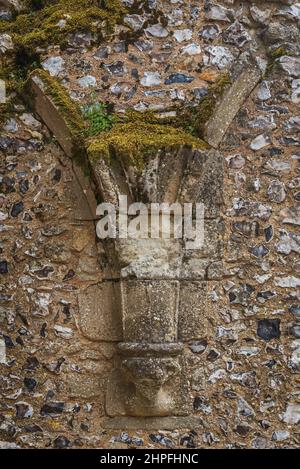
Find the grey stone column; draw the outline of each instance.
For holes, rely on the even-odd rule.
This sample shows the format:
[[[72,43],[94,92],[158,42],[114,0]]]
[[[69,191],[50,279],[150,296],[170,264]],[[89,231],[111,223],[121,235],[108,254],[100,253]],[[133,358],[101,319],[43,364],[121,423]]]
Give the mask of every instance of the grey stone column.
[[[155,157],[149,160],[143,172],[138,174],[133,167],[129,169],[108,167],[102,159],[94,167],[98,188],[104,200],[117,205],[119,195],[128,195],[128,203],[139,201],[147,203],[202,202],[207,208],[205,228],[207,242],[201,250],[187,251],[184,239],[115,239],[113,257],[118,261],[123,340],[117,344],[118,351],[115,361],[115,366],[108,383],[106,398],[106,412],[111,417],[159,418],[188,416],[191,411],[187,374],[185,368],[184,343],[201,337],[203,331],[202,318],[207,292],[207,270],[213,259],[221,254],[219,239],[223,227],[220,217],[220,208],[222,201],[222,171],[223,163],[219,153],[213,150],[203,152],[182,148],[171,151],[159,151]]]

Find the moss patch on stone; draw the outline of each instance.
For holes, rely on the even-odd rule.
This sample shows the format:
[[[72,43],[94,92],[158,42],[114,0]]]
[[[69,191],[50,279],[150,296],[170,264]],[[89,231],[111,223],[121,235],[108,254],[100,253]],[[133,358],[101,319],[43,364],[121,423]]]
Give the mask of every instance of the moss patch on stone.
[[[92,140],[88,148],[88,152],[89,158],[92,164],[103,157],[110,165],[114,157],[121,158],[126,167],[133,166],[139,170],[143,169],[147,158],[156,153],[159,149],[185,146],[189,146],[195,149],[203,150],[209,146],[200,139],[194,137],[180,129],[165,125],[151,124],[139,122],[130,122],[132,123],[118,124],[108,132],[102,133],[100,138]]]
[[[84,152],[84,140],[85,124],[80,109],[74,101],[70,97],[68,93],[60,83],[56,79],[52,77],[44,70],[36,70],[30,75],[26,89],[29,89],[30,79],[36,77],[40,79],[44,87],[45,93],[53,102],[58,109],[66,124],[71,135],[74,149],[74,156],[80,163]]]
[[[179,113],[178,119],[185,130],[196,136],[203,138],[204,134],[205,125],[212,116],[218,102],[225,90],[231,83],[231,81],[228,74],[222,74],[216,81],[208,87],[208,95],[203,98],[197,106],[189,106],[182,109]]]
[[[112,33],[116,24],[120,22],[126,10],[121,5],[119,0],[53,0],[48,2],[40,2],[41,7],[32,8],[31,2],[27,2],[28,7],[26,11],[16,17],[14,21],[8,23],[4,21],[0,22],[0,32],[3,31],[12,35],[14,43],[17,49],[23,49],[28,54],[32,54],[36,48],[40,48],[47,47],[52,44],[57,44],[62,46],[66,45],[68,35],[77,32],[91,32],[95,37],[95,42],[100,42],[108,34]],[[66,24],[62,27],[58,24],[60,20],[64,20]]]
[[[275,49],[269,49],[267,52],[268,61],[266,69],[265,76],[268,76],[272,71],[275,65],[277,59],[284,55],[288,55],[287,50],[283,47],[279,47]]]

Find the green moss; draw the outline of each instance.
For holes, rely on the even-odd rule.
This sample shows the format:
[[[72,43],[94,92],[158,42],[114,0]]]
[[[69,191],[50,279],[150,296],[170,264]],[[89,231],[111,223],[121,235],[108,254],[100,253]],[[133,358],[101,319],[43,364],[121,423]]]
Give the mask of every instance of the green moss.
[[[122,18],[127,10],[122,6],[119,0],[25,0],[23,4],[25,8],[20,15],[14,15],[13,20],[9,22],[0,20],[0,33],[7,33],[11,35],[14,43],[14,49],[8,52],[2,61],[0,69],[0,78],[5,80],[8,93],[16,94],[22,97],[24,84],[29,73],[40,66],[40,49],[46,48],[52,45],[60,45],[62,48],[67,45],[67,39],[70,34],[77,32],[91,32],[96,43],[100,43],[104,37],[112,33],[117,23],[121,22]],[[57,23],[62,19],[66,19],[66,27],[60,28]]]
[[[0,31],[5,30],[12,35],[14,42],[17,47],[23,47],[31,52],[37,48],[47,47],[52,44],[65,45],[67,36],[78,31],[85,32],[90,32],[94,34],[97,42],[100,42],[107,34],[112,33],[115,26],[120,21],[126,10],[120,4],[118,0],[53,0],[49,2],[34,2],[35,7],[31,8],[32,1],[27,1],[28,9],[24,13],[17,16],[13,22],[9,23],[0,22]],[[64,27],[58,26],[58,22],[64,18],[66,22]]]
[[[88,147],[89,158],[92,163],[103,157],[111,165],[114,157],[121,158],[126,167],[133,166],[140,170],[142,170],[148,157],[154,154],[160,149],[164,148],[177,147],[184,145],[199,149],[204,149],[208,147],[206,143],[199,139],[194,137],[180,129],[164,125],[133,122],[132,123],[118,124],[110,131],[101,134],[101,138],[93,140]]]
[[[52,77],[44,70],[37,70],[32,73],[32,76],[38,77],[42,82],[45,88],[45,92],[51,99],[55,105],[56,105],[68,128],[72,137],[72,141],[74,150],[74,157],[79,163],[83,163],[85,158],[84,141],[85,124],[80,109],[70,97],[66,90],[63,87],[56,79]],[[27,90],[31,84],[28,80]]]
[[[265,75],[267,75],[271,73],[273,69],[277,59],[284,55],[287,55],[287,51],[286,50],[284,47],[279,47],[275,49],[269,49],[267,53],[268,61],[266,69]]]

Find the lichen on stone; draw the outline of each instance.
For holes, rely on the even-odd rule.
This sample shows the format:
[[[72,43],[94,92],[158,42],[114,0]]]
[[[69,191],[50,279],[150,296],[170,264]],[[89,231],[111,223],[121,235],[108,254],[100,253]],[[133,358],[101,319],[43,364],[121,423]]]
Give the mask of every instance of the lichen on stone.
[[[110,165],[114,155],[121,157],[125,166],[135,166],[139,171],[143,169],[146,159],[160,149],[165,148],[185,146],[189,146],[195,149],[204,149],[208,147],[206,143],[182,130],[177,128],[165,125],[151,124],[139,122],[130,122],[132,123],[118,124],[108,132],[102,133],[100,138],[92,140],[88,148],[88,152],[89,158],[92,164],[103,157]]]

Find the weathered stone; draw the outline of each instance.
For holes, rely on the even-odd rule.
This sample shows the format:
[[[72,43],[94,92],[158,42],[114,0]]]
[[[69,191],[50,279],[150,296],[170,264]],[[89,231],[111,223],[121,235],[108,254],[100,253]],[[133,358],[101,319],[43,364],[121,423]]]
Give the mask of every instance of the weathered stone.
[[[104,390],[104,382],[103,377],[101,377],[89,374],[89,376],[77,373],[78,374],[72,374],[68,373],[65,378],[65,384],[68,395],[72,398],[92,399],[103,394]]]
[[[118,417],[114,418],[109,418],[105,419],[104,424],[104,428],[114,430],[124,429],[125,428],[129,430],[165,430],[188,429],[196,429],[202,426],[200,417],[148,417],[147,419],[143,418],[125,417]]]
[[[295,425],[299,423],[300,421],[300,404],[289,402],[291,403],[288,403],[285,411],[283,415],[283,421],[288,424],[291,425]]]
[[[285,200],[286,196],[286,190],[285,186],[282,182],[277,180],[273,180],[270,184],[267,191],[268,195],[270,201],[277,203],[281,203]]]
[[[177,333],[177,315],[179,288],[178,282],[174,281],[155,280],[151,281],[141,281],[130,280],[122,282],[123,321],[124,335],[124,340],[130,342],[130,341],[151,343],[160,342],[171,342],[176,341]]]
[[[128,26],[134,31],[137,31],[141,29],[142,28],[145,21],[145,19],[143,16],[135,14],[131,15],[126,15],[124,18],[124,23]]]
[[[300,287],[300,278],[293,276],[288,276],[284,277],[275,277],[274,281],[275,285],[276,285],[283,288],[295,288]]]
[[[205,18],[209,20],[214,20],[221,21],[230,22],[232,17],[233,17],[233,11],[226,8],[220,5],[211,3],[208,3],[205,8]]]
[[[203,59],[206,66],[210,65],[211,66],[217,66],[220,70],[228,68],[231,66],[234,60],[234,56],[231,52],[229,48],[221,46],[207,46],[205,49],[205,54]]]
[[[300,207],[298,206],[290,206],[292,207],[287,207],[283,209],[280,211],[280,215],[282,219],[282,223],[286,224],[299,225],[300,225]]]
[[[33,98],[33,103],[34,108],[37,113],[56,137],[59,143],[65,152],[70,157],[72,157],[74,150],[73,136],[59,108],[55,103],[47,91],[47,87],[40,76],[32,75],[29,84]]]
[[[95,77],[90,75],[85,75],[87,76],[82,77],[77,80],[80,87],[85,88],[95,87],[97,85],[97,81]]]
[[[184,29],[180,30],[175,30],[173,34],[177,42],[181,43],[182,42],[190,40],[192,37],[193,32],[189,29]]]
[[[180,286],[180,291],[178,315],[178,336],[180,340],[194,340],[199,339],[205,335],[208,317],[212,312],[212,305],[209,300],[208,295],[208,286],[207,282],[183,281]]]
[[[247,42],[251,41],[251,36],[239,21],[235,21],[231,26],[224,31],[222,35],[223,37],[224,42],[235,45],[235,46],[239,47],[243,47]]]
[[[145,30],[146,34],[147,34],[154,37],[163,38],[167,37],[169,33],[168,33],[167,29],[162,26],[162,25],[158,23],[159,24],[155,24],[149,27]]]
[[[161,84],[161,77],[159,72],[144,72],[144,76],[141,80],[141,84],[146,87],[157,86]]]
[[[78,296],[79,313],[77,321],[82,334],[91,340],[100,341],[109,341],[113,342],[122,340],[122,331],[120,293],[120,284],[108,281],[97,285],[89,287],[84,291],[80,292]]]
[[[289,74],[291,76],[297,78],[300,76],[300,59],[296,57],[286,56],[282,56],[278,61],[283,70]]]
[[[0,342],[0,364],[6,364],[6,347],[5,342],[1,337]]]
[[[271,144],[270,136],[269,138],[267,135],[262,134],[258,136],[251,142],[250,147],[253,151],[258,151],[267,146]]]
[[[61,76],[64,72],[64,60],[59,56],[55,57],[51,57],[47,58],[43,63],[42,61],[42,66],[44,70],[48,71],[51,76]]]
[[[258,323],[257,333],[259,337],[266,341],[270,341],[270,340],[279,338],[280,336],[280,320],[278,319],[262,319],[264,320],[259,320]]]
[[[6,34],[1,34],[0,37],[0,52],[1,54],[5,54],[8,51],[13,49],[14,47],[12,39],[10,35]]]
[[[184,399],[183,372],[179,355],[182,351],[182,345],[176,344],[144,344],[124,343],[119,346],[121,356],[120,367],[114,370],[109,381],[107,393],[106,408],[108,415],[113,416],[118,415],[141,416],[150,417],[155,416],[186,415],[186,399]]]
[[[243,103],[261,78],[261,71],[255,64],[250,68],[246,68],[239,76],[224,94],[213,115],[206,125],[205,136],[206,141],[215,148],[219,145],[227,131],[228,128],[241,107]]]

